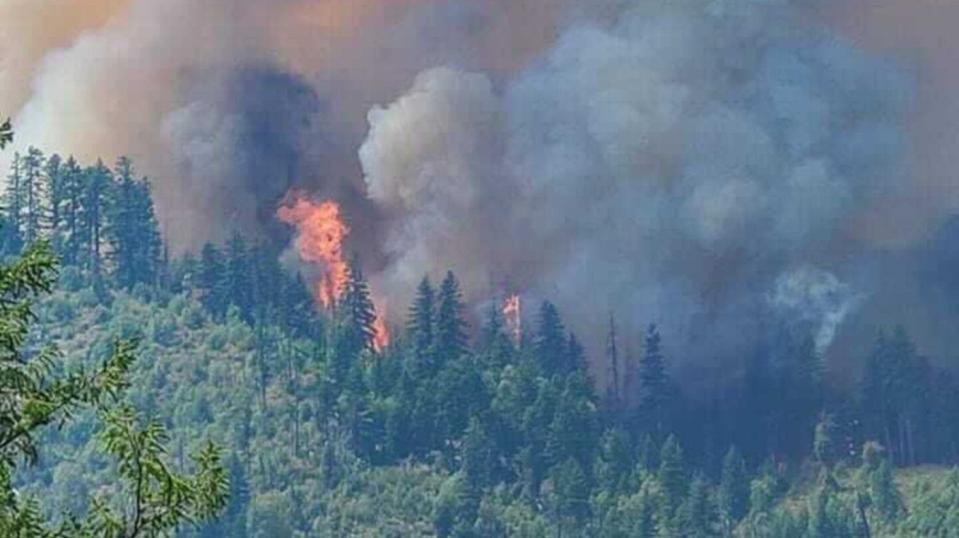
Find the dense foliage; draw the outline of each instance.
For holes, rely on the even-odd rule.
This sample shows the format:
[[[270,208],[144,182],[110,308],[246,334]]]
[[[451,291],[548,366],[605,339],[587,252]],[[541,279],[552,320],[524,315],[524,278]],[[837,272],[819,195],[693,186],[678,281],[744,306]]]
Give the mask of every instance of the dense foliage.
[[[111,407],[127,384],[127,375],[134,358],[135,345],[129,341],[115,341],[107,358],[91,372],[80,368],[67,373],[55,372],[62,359],[56,345],[40,341],[31,333],[37,317],[34,308],[38,296],[50,292],[56,280],[58,264],[47,243],[34,238],[29,247],[7,265],[0,265],[0,535],[21,538],[126,538],[167,536],[189,523],[197,524],[218,515],[225,505],[229,483],[218,448],[209,443],[194,455],[195,473],[191,475],[177,474],[166,465],[165,429],[155,420],[143,426],[135,410],[126,405]],[[36,440],[49,424],[67,425],[83,407],[94,407],[100,412],[104,427],[98,434],[102,450],[116,459],[120,482],[93,498],[85,516],[60,512],[52,525],[41,515],[36,499],[22,496],[13,486],[13,474],[19,462],[35,464],[41,452]],[[9,120],[0,125],[0,150],[13,140],[13,132]]]
[[[332,313],[317,312],[303,279],[280,266],[278,250],[235,234],[224,244],[207,244],[198,255],[169,260],[162,246],[147,181],[135,177],[131,163],[122,158],[112,170],[100,163],[87,167],[33,150],[15,160],[7,194],[3,250],[13,257],[30,241],[47,238],[67,264],[53,297],[41,303],[39,335],[60,342],[69,368],[87,367],[107,358],[114,338],[141,338],[141,358],[130,366],[134,409],[161,421],[140,432],[168,431],[171,458],[181,463],[208,436],[225,448],[231,488],[225,517],[195,532],[202,536],[561,536],[952,536],[959,513],[959,472],[931,474],[905,485],[896,483],[895,468],[925,464],[954,464],[957,459],[959,392],[950,375],[931,366],[901,329],[882,334],[865,358],[857,390],[829,384],[828,369],[804,332],[784,330],[759,344],[742,379],[712,394],[689,394],[673,376],[669,347],[655,326],[648,327],[638,358],[623,350],[612,318],[604,357],[588,357],[554,305],[543,303],[518,342],[495,306],[480,322],[469,323],[455,274],[449,273],[436,285],[425,277],[410,308],[407,325],[381,353],[372,344],[374,309],[358,263],[353,262],[345,295]],[[81,513],[91,507],[81,493],[110,488],[110,467],[94,449],[102,440],[121,461],[133,449],[123,432],[132,422],[128,409],[99,431],[91,413],[41,437],[48,449],[37,466],[18,476],[24,492],[44,492],[45,506]],[[598,387],[588,363],[607,371],[607,385]]]
[[[127,538],[165,535],[188,522],[197,522],[214,516],[224,507],[228,482],[217,447],[208,444],[195,455],[196,472],[193,476],[174,473],[164,461],[166,433],[158,422],[141,425],[136,412],[128,406],[110,407],[126,384],[126,377],[134,358],[134,346],[128,342],[116,342],[103,362],[92,371],[77,368],[65,373],[56,372],[60,357],[56,346],[30,341],[31,327],[35,319],[33,307],[37,295],[50,291],[56,276],[56,262],[45,243],[36,243],[14,262],[0,267],[0,502],[0,535],[25,538],[68,537],[90,537]],[[46,426],[53,424],[65,425],[84,407],[99,408],[104,424],[97,436],[105,453],[116,458],[120,482],[93,497],[84,517],[73,514],[59,514],[58,522],[51,526],[41,516],[34,498],[21,496],[12,485],[13,472],[19,462],[35,463],[42,451],[37,441]]]

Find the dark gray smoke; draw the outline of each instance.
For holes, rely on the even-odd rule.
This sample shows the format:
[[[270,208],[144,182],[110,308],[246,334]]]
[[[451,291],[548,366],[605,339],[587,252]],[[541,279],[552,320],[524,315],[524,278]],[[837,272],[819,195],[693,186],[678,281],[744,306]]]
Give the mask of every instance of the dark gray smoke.
[[[765,315],[787,315],[809,324],[818,349],[826,352],[845,319],[869,293],[844,277],[848,258],[870,249],[848,231],[878,195],[903,186],[904,118],[910,99],[910,82],[895,67],[866,54],[821,27],[809,24],[789,2],[733,0],[714,2],[627,2],[610,22],[591,20],[570,25],[536,63],[497,88],[482,74],[443,68],[422,72],[406,95],[370,114],[371,131],[360,153],[372,199],[395,214],[388,243],[393,261],[380,276],[385,290],[409,290],[423,273],[449,266],[460,272],[474,297],[489,296],[504,279],[530,296],[554,298],[581,326],[599,326],[611,310],[630,328],[655,320],[663,325],[679,361],[696,365],[745,352]]]
[[[953,339],[943,328],[957,315],[929,289],[951,289],[951,272],[936,270],[950,242],[923,243],[953,209],[945,196],[931,196],[915,145],[937,143],[915,119],[935,117],[919,59],[889,53],[831,10],[837,5],[868,10],[863,2],[820,3],[788,0],[383,0],[364,2],[341,0],[97,0],[89,18],[33,39],[0,80],[0,106],[16,106],[20,140],[88,158],[131,152],[158,187],[160,217],[175,248],[185,249],[233,230],[269,231],[276,202],[291,186],[342,202],[353,231],[350,248],[362,252],[375,286],[397,318],[421,276],[455,270],[476,305],[510,290],[523,293],[527,305],[551,297],[596,351],[610,312],[633,334],[652,320],[662,325],[674,361],[692,376],[728,375],[772,324],[802,329],[827,356],[857,354],[879,324],[906,323],[937,352]],[[881,0],[900,12],[914,9],[903,0]],[[201,32],[182,23],[184,19],[208,21]],[[940,179],[934,192],[955,191]]]
[[[199,180],[181,186],[183,199],[209,209],[211,215],[227,219],[222,228],[232,227],[250,233],[273,221],[276,206],[288,190],[297,182],[309,177],[322,161],[320,156],[332,146],[332,134],[324,132],[326,111],[312,87],[300,78],[272,69],[250,67],[233,70],[220,76],[199,73],[200,82],[192,89],[187,104],[169,114],[161,127],[165,139],[169,142],[177,176],[195,178]]]

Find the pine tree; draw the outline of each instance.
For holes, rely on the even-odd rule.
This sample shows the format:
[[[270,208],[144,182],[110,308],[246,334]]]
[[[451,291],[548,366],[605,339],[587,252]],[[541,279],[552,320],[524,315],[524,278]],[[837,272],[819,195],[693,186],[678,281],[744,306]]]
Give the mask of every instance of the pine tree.
[[[544,301],[540,307],[539,324],[535,342],[536,355],[543,370],[550,375],[556,374],[564,375],[573,369],[568,365],[568,354],[566,332],[557,309],[551,302]]]
[[[646,433],[640,438],[637,449],[637,470],[640,474],[644,472],[653,473],[658,467],[659,463],[659,459],[655,442],[649,433]]]
[[[283,288],[287,279],[280,265],[278,255],[264,243],[260,243],[249,250],[249,260],[251,273],[250,282],[250,298],[253,311],[251,313],[252,318],[264,320],[269,316],[279,316],[283,307],[280,303],[284,294]]]
[[[13,132],[12,125],[9,119],[5,119],[0,125],[0,149],[6,148],[6,145],[12,142],[14,137]]]
[[[214,317],[221,318],[225,313],[228,305],[226,291],[223,286],[224,280],[225,263],[222,253],[214,244],[208,243],[202,248],[199,271],[198,287],[202,294],[200,299],[205,307]]]
[[[353,259],[349,267],[349,277],[342,297],[337,306],[337,314],[340,319],[341,327],[341,351],[348,357],[355,357],[363,350],[373,351],[375,330],[374,325],[376,318],[375,308],[371,298],[369,288],[357,260]]]
[[[252,271],[246,242],[238,232],[234,232],[226,246],[225,260],[222,285],[229,303],[237,307],[243,319],[248,321],[252,320],[253,303],[252,298]]]
[[[20,187],[22,191],[23,211],[25,212],[22,219],[24,241],[28,244],[32,244],[41,237],[41,223],[44,211],[43,206],[44,197],[43,192],[43,178],[45,158],[42,152],[36,148],[31,147],[23,158],[21,164],[21,180]]]
[[[487,317],[481,331],[479,350],[485,354],[485,358],[491,367],[503,367],[512,362],[515,351],[514,345],[509,336],[504,332],[505,322],[499,305],[494,301],[489,308]]]
[[[548,426],[545,449],[545,455],[550,463],[559,463],[568,458],[575,458],[582,466],[590,461],[593,442],[590,434],[593,429],[587,414],[583,412],[583,407],[586,403],[573,392],[566,388],[562,393],[555,405],[555,411]]]
[[[160,280],[161,273],[165,272],[168,261],[167,251],[162,239],[154,206],[150,183],[146,178],[142,178],[135,185],[133,202],[136,227],[136,237],[134,262],[135,266],[134,275],[137,282],[152,284]]]
[[[71,156],[62,167],[64,198],[62,210],[64,225],[63,233],[66,235],[62,252],[65,263],[71,265],[78,263],[80,256],[82,234],[80,228],[80,218],[83,212],[84,173],[75,159]]]
[[[675,511],[682,503],[686,495],[688,488],[686,473],[684,466],[682,451],[678,441],[674,435],[670,435],[662,447],[660,454],[660,463],[657,476],[663,492],[665,513],[671,518]]]
[[[778,409],[775,422],[791,425],[779,433],[776,445],[779,451],[797,458],[803,457],[808,449],[808,440],[814,433],[817,415],[822,407],[821,372],[821,361],[811,334],[805,334],[799,337],[787,334],[784,355],[784,363],[775,385],[777,389],[773,395],[778,401],[775,405]]]
[[[85,266],[99,276],[102,268],[102,256],[103,230],[106,205],[112,183],[112,175],[110,170],[99,160],[96,165],[85,170],[82,209],[80,216],[81,239],[84,250],[83,254]]]
[[[67,169],[59,155],[54,154],[47,159],[44,175],[46,182],[45,190],[48,197],[48,212],[45,227],[49,229],[51,242],[55,250],[62,251],[63,241],[63,211],[67,194],[66,190],[67,184]]]
[[[137,282],[136,274],[137,268],[136,252],[139,238],[137,232],[138,222],[135,213],[135,180],[131,161],[125,157],[119,157],[115,170],[115,182],[112,188],[108,190],[108,197],[105,201],[104,211],[106,216],[104,234],[111,247],[109,257],[113,263],[113,271],[117,282],[121,287],[130,288]]]
[[[633,465],[633,458],[628,435],[622,430],[617,428],[607,430],[600,441],[595,473],[598,484],[603,490],[615,494],[624,493],[628,487]]]
[[[554,508],[556,513],[558,526],[562,529],[566,527],[566,523],[569,519],[575,525],[580,525],[590,515],[589,494],[590,488],[588,479],[581,465],[575,459],[568,459],[553,467],[550,472],[550,478],[553,486]]]
[[[493,485],[495,475],[496,461],[495,447],[487,432],[484,424],[478,417],[474,416],[469,419],[469,424],[463,437],[462,451],[463,471],[467,479],[474,488],[481,489]]]
[[[670,382],[665,369],[665,360],[662,353],[660,336],[656,325],[650,325],[645,340],[645,355],[640,363],[639,374],[641,386],[641,393],[639,411],[642,423],[657,436],[662,436],[666,431],[669,400]]]
[[[282,286],[278,312],[280,324],[295,335],[307,336],[318,332],[318,323],[315,313],[315,303],[307,285],[301,275],[298,273],[292,277],[286,276],[282,277]]]
[[[4,251],[11,254],[18,254],[23,247],[22,223],[24,200],[22,185],[23,180],[22,165],[23,160],[19,153],[15,153],[12,159],[10,172],[7,178],[6,190],[4,196],[4,202],[6,213],[6,225],[3,231],[4,241]]]
[[[680,508],[678,515],[678,521],[683,537],[692,538],[707,538],[713,535],[714,509],[711,499],[708,485],[702,477],[696,476],[690,486],[688,496]]]
[[[736,447],[730,447],[723,461],[720,483],[717,498],[725,534],[729,536],[734,526],[747,514],[750,489],[749,480],[746,469],[745,462]]]
[[[436,355],[435,359],[439,365],[457,358],[465,352],[467,344],[466,323],[463,318],[463,311],[464,307],[458,281],[452,272],[448,272],[441,285],[437,300],[436,323],[435,335],[436,341]]]
[[[429,365],[431,361],[429,356],[434,344],[434,324],[436,324],[434,291],[428,277],[424,276],[417,289],[417,293],[413,304],[410,309],[407,326],[407,334],[411,344],[413,355],[418,365]]]
[[[585,350],[575,335],[571,331],[568,335],[566,347],[566,358],[568,373],[586,372],[587,368],[587,362]]]
[[[622,408],[620,369],[618,343],[615,320],[612,314],[610,314],[609,321],[609,326],[607,334],[606,358],[607,362],[607,381],[606,404],[611,413],[615,416]]]
[[[895,461],[904,464],[912,464],[916,462],[919,449],[917,441],[918,426],[924,413],[923,397],[929,392],[928,379],[928,366],[923,358],[918,356],[914,345],[904,330],[900,327],[890,336],[881,333],[871,354],[867,358],[860,387],[860,402],[869,435],[876,439],[881,439]]]

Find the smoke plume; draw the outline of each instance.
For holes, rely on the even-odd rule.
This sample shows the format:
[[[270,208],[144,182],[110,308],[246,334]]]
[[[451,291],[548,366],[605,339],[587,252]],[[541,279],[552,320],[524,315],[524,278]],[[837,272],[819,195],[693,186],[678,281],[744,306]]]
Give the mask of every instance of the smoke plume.
[[[421,277],[455,270],[472,304],[517,292],[526,306],[546,297],[556,302],[577,331],[597,350],[610,313],[636,336],[649,321],[660,324],[675,365],[690,376],[730,374],[775,320],[803,329],[824,355],[851,353],[849,340],[885,323],[922,324],[931,319],[955,320],[956,313],[928,297],[918,278],[946,279],[934,271],[923,271],[949,242],[935,231],[956,209],[955,183],[945,176],[944,158],[927,158],[946,133],[937,113],[951,79],[923,30],[939,26],[932,2],[846,0],[828,3],[786,0],[604,0],[586,3],[564,0],[103,0],[85,2],[83,11],[62,0],[4,1],[0,6],[4,21],[0,109],[14,115],[19,142],[88,159],[130,154],[154,181],[163,228],[175,251],[187,250],[237,229],[288,242],[289,236],[273,215],[291,187],[339,203],[352,233],[347,249],[360,252],[375,287],[391,305],[404,305]],[[926,333],[931,351],[949,348],[951,332]],[[912,20],[913,29],[886,39],[892,21]]]
[[[851,306],[846,285],[828,271],[843,271],[835,253],[855,253],[869,248],[845,232],[876,197],[903,182],[904,118],[910,97],[910,82],[894,67],[851,46],[823,28],[805,23],[788,2],[629,2],[610,22],[593,20],[570,25],[538,61],[497,88],[484,74],[441,68],[421,73],[405,96],[370,113],[370,133],[360,152],[370,197],[394,214],[386,244],[392,259],[382,275],[388,289],[412,289],[419,275],[447,266],[463,269],[468,290],[487,297],[503,277],[529,295],[552,298],[576,317],[576,326],[600,325],[609,310],[635,328],[652,319],[662,324],[684,358],[699,367],[707,357],[740,354],[757,335],[751,325],[770,310],[787,310],[813,324],[816,344],[824,352]]]

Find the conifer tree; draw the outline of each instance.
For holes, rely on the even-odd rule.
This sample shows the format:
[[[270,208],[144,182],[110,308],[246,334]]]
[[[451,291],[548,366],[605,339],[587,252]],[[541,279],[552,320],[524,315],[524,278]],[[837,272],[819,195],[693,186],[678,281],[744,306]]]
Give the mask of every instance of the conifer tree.
[[[540,306],[539,324],[535,342],[536,355],[541,366],[546,373],[550,375],[557,374],[564,375],[571,370],[568,363],[568,355],[566,331],[560,318],[559,312],[552,303],[545,301]]]
[[[158,220],[155,211],[150,183],[146,178],[142,178],[135,185],[133,202],[136,227],[136,237],[134,261],[135,266],[134,275],[137,282],[150,284],[158,282],[162,272],[167,271],[168,255],[160,232]]]
[[[570,373],[574,374],[581,373],[586,373],[588,368],[587,362],[586,351],[574,333],[570,332],[568,336],[566,348],[567,352],[567,367]]]
[[[677,517],[682,536],[688,538],[707,538],[714,535],[712,530],[715,513],[707,482],[702,477],[696,476],[691,483],[688,495],[679,510]]]
[[[60,156],[55,154],[47,158],[44,174],[46,182],[46,191],[48,198],[48,213],[44,223],[49,232],[50,240],[55,250],[62,251],[63,239],[63,211],[66,199],[67,175],[67,170]]]
[[[667,416],[669,401],[670,382],[665,369],[665,360],[661,348],[661,339],[656,325],[649,325],[645,340],[645,353],[640,363],[639,374],[641,386],[641,391],[639,411],[642,421],[648,429],[658,436],[662,436],[667,430]]]
[[[36,148],[30,147],[21,162],[21,178],[20,183],[23,217],[22,215],[23,237],[25,242],[30,245],[41,237],[41,224],[43,217],[44,188],[43,178],[45,158],[42,152]]]
[[[516,351],[510,337],[504,331],[505,323],[500,306],[494,302],[490,306],[486,320],[482,328],[479,344],[479,349],[485,354],[485,358],[492,367],[502,367],[512,362],[513,356]]]
[[[579,525],[590,515],[589,494],[589,481],[581,465],[574,459],[568,459],[553,467],[550,471],[550,478],[553,487],[554,507],[558,526],[562,536],[562,531],[568,524]]]
[[[278,314],[281,325],[294,334],[304,336],[312,334],[317,331],[314,300],[305,281],[299,273],[293,276],[285,276],[281,278],[282,286],[280,292]]]
[[[747,514],[750,489],[749,480],[744,460],[734,445],[728,451],[724,457],[717,499],[724,530],[726,535],[730,534],[733,527]]]
[[[22,167],[22,159],[19,153],[15,153],[12,158],[10,170],[4,195],[4,204],[6,212],[6,225],[3,231],[4,241],[4,251],[13,254],[18,254],[23,246],[22,231],[22,221],[24,202],[22,184],[23,180]]]
[[[202,248],[199,271],[198,286],[202,293],[201,300],[207,310],[215,317],[221,317],[226,313],[227,302],[226,291],[223,286],[224,278],[225,263],[221,250],[212,243],[208,243]]]
[[[929,390],[928,384],[927,365],[917,354],[915,346],[903,328],[899,327],[891,336],[881,333],[871,354],[867,357],[860,388],[862,412],[870,435],[876,439],[881,439],[895,462],[910,464],[915,462],[918,450],[917,435],[924,409],[923,397]]]
[[[341,351],[345,353],[347,357],[355,357],[363,350],[373,351],[374,336],[375,332],[374,325],[376,318],[375,308],[371,298],[369,288],[359,265],[358,260],[354,258],[351,262],[349,268],[349,277],[342,297],[337,306],[337,314],[340,319],[342,333],[341,338]]]
[[[649,433],[644,433],[639,441],[637,449],[637,471],[652,473],[658,468],[659,459],[655,442]]]
[[[121,287],[130,288],[137,282],[136,272],[137,268],[136,252],[140,238],[137,233],[138,223],[135,208],[136,187],[132,162],[126,157],[119,157],[115,169],[115,183],[108,193],[104,210],[106,214],[105,236],[111,247],[110,258],[113,263],[114,276]]]
[[[12,125],[9,119],[7,119],[0,124],[0,149],[5,148],[7,144],[11,143],[13,140],[13,132]]]
[[[225,259],[222,285],[229,303],[236,306],[244,319],[248,321],[252,319],[253,302],[252,297],[252,273],[248,250],[245,240],[238,232],[234,232],[226,245]]]
[[[628,436],[622,429],[616,428],[606,431],[600,441],[595,473],[598,484],[603,490],[615,494],[626,491],[633,465],[633,458]]]
[[[610,314],[607,336],[606,354],[607,368],[607,379],[606,404],[609,410],[614,414],[618,413],[622,405],[621,391],[622,387],[620,376],[620,362],[615,320],[612,314]]]
[[[82,233],[80,229],[81,217],[83,211],[84,173],[75,159],[71,155],[62,167],[62,173],[64,196],[62,211],[64,242],[62,254],[67,265],[72,265],[78,263],[80,255]]]
[[[252,275],[252,299],[254,306],[257,310],[274,309],[282,296],[283,281],[286,276],[280,264],[278,254],[265,243],[261,242],[250,249],[249,253]]]
[[[674,435],[669,435],[661,450],[659,467],[657,475],[664,496],[664,509],[668,519],[672,518],[676,510],[684,500],[688,489],[688,485],[683,460],[682,450],[677,439]]]
[[[83,255],[85,266],[99,276],[102,266],[102,259],[103,227],[107,200],[112,183],[112,174],[102,161],[98,161],[96,165],[85,170],[82,209],[80,217],[82,235],[81,240],[84,247]]]
[[[469,419],[469,423],[463,437],[462,453],[463,462],[462,466],[464,474],[473,487],[479,489],[492,485],[495,474],[496,460],[495,448],[482,421],[478,417],[474,416]]]
[[[467,344],[466,323],[463,317],[463,304],[459,284],[454,274],[450,270],[441,284],[437,300],[435,337],[436,341],[436,360],[440,366],[450,360],[454,360],[465,352]]]
[[[409,313],[407,325],[407,333],[412,349],[413,355],[419,365],[430,363],[429,355],[434,344],[434,325],[436,324],[434,291],[428,277],[424,276],[417,289],[417,293]]]

